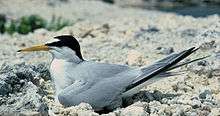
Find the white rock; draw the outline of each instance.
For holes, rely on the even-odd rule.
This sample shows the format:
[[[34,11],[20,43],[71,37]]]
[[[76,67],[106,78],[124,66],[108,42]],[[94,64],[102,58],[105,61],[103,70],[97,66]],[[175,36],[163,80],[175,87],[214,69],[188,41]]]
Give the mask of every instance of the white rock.
[[[209,116],[215,116],[220,115],[220,108],[214,108],[212,109],[211,110],[211,114],[210,112]]]
[[[199,108],[201,105],[201,101],[196,99],[193,99],[192,102],[192,104],[191,104],[194,109],[197,108]]]
[[[212,94],[211,90],[208,88],[204,88],[206,89],[202,89],[199,95],[199,98],[204,99],[210,98]]]
[[[42,114],[38,112],[32,111],[34,112],[22,112],[18,115],[27,116],[41,116]]]
[[[46,35],[49,31],[43,28],[38,29],[34,30],[34,33],[42,35]]]
[[[142,54],[139,52],[135,50],[130,50],[129,52],[128,50],[127,61],[128,65],[140,65],[142,62]]]
[[[128,107],[122,110],[120,114],[120,116],[145,116],[149,115],[144,109],[143,107],[139,107],[132,106]]]

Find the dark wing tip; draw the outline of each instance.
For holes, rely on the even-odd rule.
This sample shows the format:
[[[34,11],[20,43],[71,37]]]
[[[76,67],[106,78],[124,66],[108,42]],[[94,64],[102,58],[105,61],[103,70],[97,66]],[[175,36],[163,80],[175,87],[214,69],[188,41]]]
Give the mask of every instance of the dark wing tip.
[[[200,48],[193,47],[185,51],[191,51],[191,53],[196,51]]]
[[[185,50],[179,53],[178,56],[177,56],[171,60],[172,61],[167,62],[167,64],[160,67],[157,68],[159,69],[154,70],[148,75],[144,78],[143,78],[140,80],[128,86],[127,86],[125,91],[127,91],[143,83],[153,77],[162,72],[167,70],[168,69],[182,60],[191,54],[199,49],[200,48],[193,47],[187,50]]]
[[[199,49],[201,48],[199,47],[191,47],[193,48],[192,52],[194,52],[198,50]]]

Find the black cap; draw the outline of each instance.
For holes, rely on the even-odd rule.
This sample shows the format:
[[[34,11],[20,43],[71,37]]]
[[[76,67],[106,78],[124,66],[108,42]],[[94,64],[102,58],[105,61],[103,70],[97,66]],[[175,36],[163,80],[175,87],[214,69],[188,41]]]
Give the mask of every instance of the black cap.
[[[80,48],[79,42],[71,35],[60,35],[62,36],[57,36],[53,38],[57,39],[61,41],[56,41],[51,43],[45,44],[48,46],[65,47],[68,47],[72,49],[74,52],[75,50],[76,55],[81,59],[83,60],[83,59]]]

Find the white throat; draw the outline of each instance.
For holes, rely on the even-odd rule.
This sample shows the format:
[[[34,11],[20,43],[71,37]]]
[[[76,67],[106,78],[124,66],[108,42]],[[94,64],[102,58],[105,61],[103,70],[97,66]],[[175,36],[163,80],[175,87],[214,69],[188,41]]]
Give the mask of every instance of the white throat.
[[[62,60],[69,62],[75,63],[77,64],[83,61],[83,60],[76,55],[76,52],[71,49],[67,47],[62,47],[60,48],[56,47],[52,47],[50,51],[51,55],[52,53],[53,59],[53,60],[57,59]]]

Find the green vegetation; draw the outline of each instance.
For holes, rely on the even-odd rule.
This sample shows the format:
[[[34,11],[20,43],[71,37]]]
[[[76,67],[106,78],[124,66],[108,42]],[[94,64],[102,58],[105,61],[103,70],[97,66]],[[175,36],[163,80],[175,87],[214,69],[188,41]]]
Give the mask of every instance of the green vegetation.
[[[114,0],[102,0],[103,2],[111,4],[114,4]]]
[[[36,15],[30,15],[32,16],[22,17],[18,23],[17,29],[18,33],[25,34],[30,33],[28,32],[32,32],[36,29],[40,28],[44,28],[46,24],[46,21],[40,17]]]
[[[68,20],[62,19],[61,17],[57,17],[53,16],[51,21],[47,24],[46,28],[50,31],[56,31],[61,29],[66,26],[72,25],[72,23]]]
[[[5,29],[6,17],[4,14],[0,14],[0,32],[3,33],[5,32]]]
[[[7,20],[6,16],[2,14],[0,14],[0,32],[3,33],[7,32],[8,34],[12,34],[16,32],[22,34],[28,34],[29,32],[33,32],[35,30],[40,28],[44,28],[50,31],[56,31],[61,29],[66,26],[72,25],[72,24],[69,20],[65,20],[60,17],[57,17],[53,16],[50,22],[47,21],[41,17],[37,15],[24,16],[19,19],[15,20]]]
[[[11,21],[7,23],[6,22],[5,28],[6,26],[5,30],[7,33],[12,34],[17,31],[17,29],[16,22],[13,20]]]

